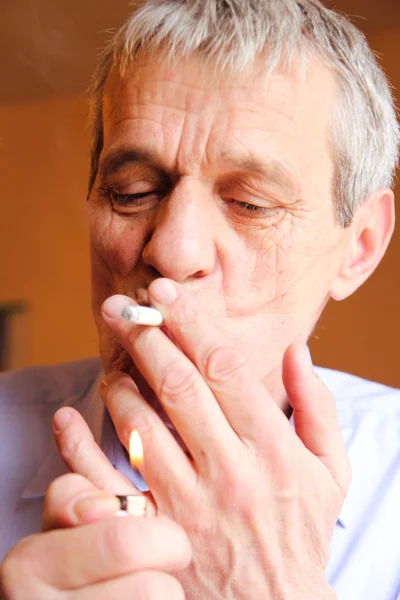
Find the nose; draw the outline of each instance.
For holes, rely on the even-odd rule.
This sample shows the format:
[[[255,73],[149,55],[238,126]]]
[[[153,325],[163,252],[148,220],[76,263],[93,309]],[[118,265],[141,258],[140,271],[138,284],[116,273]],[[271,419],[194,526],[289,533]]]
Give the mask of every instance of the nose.
[[[150,234],[150,238],[143,251],[143,260],[145,264],[154,268],[161,276],[173,279],[181,283],[192,278],[203,277],[213,272],[215,268],[217,255],[215,234],[219,211],[214,199],[198,184],[192,180],[186,181],[182,179],[161,204],[155,217],[154,224]]]

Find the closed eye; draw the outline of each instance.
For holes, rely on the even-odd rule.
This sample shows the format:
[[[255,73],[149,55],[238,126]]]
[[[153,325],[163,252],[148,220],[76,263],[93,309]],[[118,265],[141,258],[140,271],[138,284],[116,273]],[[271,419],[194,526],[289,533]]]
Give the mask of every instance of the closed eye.
[[[139,212],[153,208],[159,203],[162,195],[158,190],[133,194],[120,194],[112,190],[108,190],[108,196],[113,206],[114,210],[125,214],[129,214]]]
[[[237,212],[246,213],[253,213],[253,217],[268,217],[272,216],[278,212],[280,207],[276,206],[272,206],[268,207],[242,201],[230,199],[230,204],[235,206]]]

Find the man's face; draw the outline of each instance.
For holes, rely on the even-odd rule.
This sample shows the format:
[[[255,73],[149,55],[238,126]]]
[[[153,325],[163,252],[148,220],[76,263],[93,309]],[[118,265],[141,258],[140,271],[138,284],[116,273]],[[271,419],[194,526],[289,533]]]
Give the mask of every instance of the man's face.
[[[304,81],[294,68],[286,76],[277,72],[266,82],[257,71],[216,84],[212,74],[194,58],[171,67],[143,57],[132,66],[122,81],[115,69],[108,79],[104,99],[104,145],[100,159],[100,168],[89,201],[89,212],[93,274],[93,305],[105,371],[121,369],[135,373],[128,357],[114,339],[100,316],[100,306],[107,297],[118,292],[145,302],[145,290],[155,277],[167,277],[185,285],[217,328],[234,344],[239,346],[259,377],[263,379],[278,401],[282,355],[291,341],[306,341],[324,306],[344,256],[348,232],[336,223],[332,196],[333,152],[329,137],[331,107],[335,99],[335,83],[329,71],[315,61]]]

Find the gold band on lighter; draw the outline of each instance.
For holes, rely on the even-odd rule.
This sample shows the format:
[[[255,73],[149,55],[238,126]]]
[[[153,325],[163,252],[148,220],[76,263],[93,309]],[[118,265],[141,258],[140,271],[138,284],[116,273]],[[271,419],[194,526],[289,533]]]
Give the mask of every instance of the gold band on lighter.
[[[140,495],[116,495],[120,502],[120,509],[117,513],[117,516],[123,516],[132,515],[138,517],[145,517],[147,513],[147,501],[145,497]]]

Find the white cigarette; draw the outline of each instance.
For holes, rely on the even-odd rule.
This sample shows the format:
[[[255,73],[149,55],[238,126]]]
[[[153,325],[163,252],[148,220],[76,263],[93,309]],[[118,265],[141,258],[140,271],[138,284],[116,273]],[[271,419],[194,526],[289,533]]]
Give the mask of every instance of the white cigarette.
[[[160,311],[156,309],[151,307],[141,306],[135,306],[131,305],[124,308],[121,313],[121,317],[128,322],[133,323],[140,325],[157,326],[161,325],[163,322],[163,317]]]

